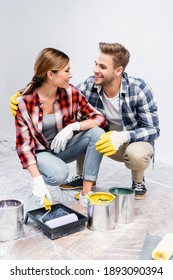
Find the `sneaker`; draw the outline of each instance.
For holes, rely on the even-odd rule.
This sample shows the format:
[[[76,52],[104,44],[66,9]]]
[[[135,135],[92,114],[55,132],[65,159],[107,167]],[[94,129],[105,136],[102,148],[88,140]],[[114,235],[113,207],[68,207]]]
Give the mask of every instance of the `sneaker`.
[[[147,190],[145,184],[145,182],[144,177],[141,182],[138,183],[138,182],[133,181],[132,186],[132,188],[135,192],[135,199],[139,200],[143,199],[146,195]]]
[[[85,207],[87,207],[88,203],[88,195],[94,192],[90,191],[87,195],[83,196],[81,192],[79,198],[79,204]]]
[[[63,190],[67,190],[82,189],[83,187],[83,177],[78,175],[74,177],[72,177],[69,181],[65,181],[64,184],[62,184],[58,187]],[[96,186],[96,182],[94,182],[93,187]]]
[[[64,183],[59,186],[61,188],[59,189],[66,190],[81,189],[83,188],[83,180],[82,176],[74,176],[76,177],[72,177],[68,182],[68,180],[64,182]]]

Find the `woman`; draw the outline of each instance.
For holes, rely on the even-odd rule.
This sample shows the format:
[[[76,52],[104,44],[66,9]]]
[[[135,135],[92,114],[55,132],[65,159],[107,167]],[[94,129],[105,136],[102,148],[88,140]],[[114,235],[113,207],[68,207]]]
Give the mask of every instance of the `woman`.
[[[34,77],[24,90],[20,91],[22,95],[18,97],[19,107],[15,118],[16,130],[16,144],[17,152],[24,169],[28,169],[32,178],[32,193],[39,198],[42,205],[45,198],[52,199],[46,185],[56,186],[64,182],[67,178],[69,174],[67,164],[78,159],[81,155],[85,154],[85,158],[83,170],[83,189],[81,193],[79,203],[85,207],[87,204],[87,196],[91,191],[94,184],[97,178],[102,155],[95,150],[95,144],[104,132],[100,127],[105,127],[105,119],[100,112],[96,111],[88,102],[82,94],[74,86],[68,83],[71,77],[69,58],[66,54],[58,50],[51,48],[45,48],[39,54],[35,62],[34,69]]]

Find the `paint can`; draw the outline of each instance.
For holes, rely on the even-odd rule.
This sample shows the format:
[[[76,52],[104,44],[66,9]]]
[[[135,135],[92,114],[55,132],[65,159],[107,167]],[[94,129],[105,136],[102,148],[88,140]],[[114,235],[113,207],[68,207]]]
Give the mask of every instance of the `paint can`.
[[[109,189],[110,193],[116,196],[115,205],[115,221],[116,223],[125,224],[132,222],[134,219],[134,208],[135,194],[133,189],[127,188],[114,187]]]
[[[113,230],[115,227],[115,195],[112,194],[107,192],[96,192],[89,195],[88,196],[88,207],[87,209],[88,223],[87,227],[91,230],[96,231],[106,231]]]
[[[17,239],[23,236],[24,215],[23,202],[19,200],[13,199],[2,199],[4,200],[0,200],[0,241],[7,241]]]

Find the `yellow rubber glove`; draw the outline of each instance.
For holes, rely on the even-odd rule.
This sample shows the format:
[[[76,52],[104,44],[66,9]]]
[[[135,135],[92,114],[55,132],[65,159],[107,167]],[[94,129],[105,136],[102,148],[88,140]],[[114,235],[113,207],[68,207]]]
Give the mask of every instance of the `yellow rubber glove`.
[[[52,202],[48,199],[46,195],[45,194],[44,201],[44,206],[45,210],[50,210],[52,205]]]
[[[105,155],[103,156],[110,156],[116,153],[120,146],[124,144],[125,143],[127,143],[128,139],[127,133],[124,131],[120,132],[114,131],[109,131],[101,136],[99,141],[96,144],[96,150]]]
[[[12,113],[13,116],[15,116],[18,109],[18,105],[17,107],[18,103],[17,98],[18,97],[21,95],[19,91],[15,94],[16,95],[11,96],[10,101],[10,109]]]
[[[99,141],[97,141],[96,145],[96,149],[99,153],[103,153],[105,155],[103,156],[108,156],[112,155],[116,153],[116,149],[114,147],[112,142],[110,138],[110,136],[112,133],[112,131],[106,133],[101,136]]]

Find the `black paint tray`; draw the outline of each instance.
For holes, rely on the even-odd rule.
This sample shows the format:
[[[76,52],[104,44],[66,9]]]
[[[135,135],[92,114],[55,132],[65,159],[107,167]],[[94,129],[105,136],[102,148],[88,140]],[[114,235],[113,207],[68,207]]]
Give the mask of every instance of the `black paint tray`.
[[[68,235],[82,230],[85,228],[85,224],[87,220],[87,217],[62,204],[58,203],[60,204],[56,204],[52,205],[51,210],[44,218],[43,215],[47,212],[44,207],[42,208],[37,209],[26,212],[25,223],[26,224],[28,220],[28,218],[30,218],[42,229],[43,233],[44,234],[48,237],[53,240],[58,238],[63,237]],[[69,213],[73,213],[77,215],[78,219],[77,221],[57,227],[53,228],[48,227],[45,223],[46,221],[66,215],[71,214]]]

